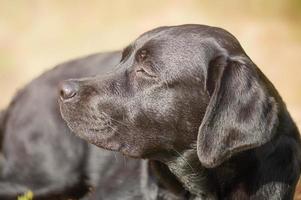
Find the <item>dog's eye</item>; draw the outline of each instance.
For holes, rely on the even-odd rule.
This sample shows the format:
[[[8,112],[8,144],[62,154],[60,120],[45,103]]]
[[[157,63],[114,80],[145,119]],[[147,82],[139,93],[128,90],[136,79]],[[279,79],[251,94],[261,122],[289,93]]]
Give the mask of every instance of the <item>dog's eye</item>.
[[[146,49],[142,49],[138,51],[136,55],[136,59],[138,62],[142,62],[143,61],[147,58],[148,54],[148,51]]]
[[[152,78],[153,78],[157,77],[143,68],[140,68],[136,70],[136,73],[141,73],[146,76]]]
[[[140,68],[136,70],[136,72],[147,73],[143,68]]]

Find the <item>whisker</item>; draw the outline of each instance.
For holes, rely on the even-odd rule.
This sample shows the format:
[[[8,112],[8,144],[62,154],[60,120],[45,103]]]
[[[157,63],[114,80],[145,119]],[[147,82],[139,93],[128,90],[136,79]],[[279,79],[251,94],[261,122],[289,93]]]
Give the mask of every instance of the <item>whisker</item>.
[[[111,120],[112,121],[113,121],[119,124],[124,126],[125,128],[129,129],[129,126],[131,125],[127,124],[126,124],[117,120],[113,118],[107,114],[103,112],[101,114],[105,117]]]
[[[113,151],[114,155],[115,161],[118,162],[117,155],[116,157],[116,152]]]
[[[167,81],[165,79],[164,82],[163,82],[167,89],[169,89],[169,86]]]
[[[180,157],[181,158],[182,158],[185,163],[189,166],[194,174],[196,174],[196,172],[190,164],[185,158],[184,156],[179,153],[176,149],[172,148],[172,150],[174,150]]]
[[[127,167],[126,159],[124,155],[123,157],[124,165],[124,167]]]
[[[128,130],[130,125],[128,124],[126,124],[117,120],[112,118],[111,116],[110,118],[111,120],[120,124],[124,126],[125,126]]]

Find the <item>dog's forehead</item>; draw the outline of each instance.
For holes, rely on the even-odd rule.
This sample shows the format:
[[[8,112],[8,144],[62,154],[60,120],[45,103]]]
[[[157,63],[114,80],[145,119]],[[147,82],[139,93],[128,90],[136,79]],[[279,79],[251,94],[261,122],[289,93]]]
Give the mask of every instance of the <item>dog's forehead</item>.
[[[182,26],[162,27],[147,32],[143,34],[130,46],[131,48],[132,55],[137,55],[136,52],[140,49],[147,49],[152,60],[152,66],[159,71],[165,71],[168,76],[172,77],[189,77],[193,74],[205,74],[206,71],[211,60],[222,53],[226,55],[240,55],[244,52],[235,37],[225,30],[219,28],[200,25],[180,25]]]
[[[198,26],[172,26],[168,27],[160,27],[149,31],[139,36],[135,42],[135,47],[140,48],[145,44],[154,41],[160,42],[161,41],[165,41],[165,43],[168,43],[168,41],[173,42],[177,42],[185,40],[188,41],[192,41],[198,37],[201,33]]]
[[[163,62],[174,61],[176,62],[185,61],[185,57],[190,59],[186,61],[191,61],[197,56],[198,58],[205,57],[206,52],[207,48],[205,43],[206,37],[201,37],[199,32],[196,28],[192,27],[175,27],[163,27],[155,29],[145,33],[139,37],[131,46],[133,49],[132,53],[141,49],[145,49],[149,51],[153,58],[159,59]]]
[[[191,51],[212,48],[222,48],[230,54],[240,54],[244,53],[244,52],[238,41],[232,34],[225,30],[217,27],[212,27],[204,25],[199,25],[190,24],[186,25],[174,26],[164,27],[160,27],[149,31],[141,35],[134,43],[135,49],[141,49],[145,44],[149,44],[155,42],[157,47],[163,47],[163,43],[170,48],[171,47],[179,48],[177,47],[181,46],[182,51],[191,47]]]
[[[198,55],[198,58],[202,57],[206,57],[206,53],[207,53],[210,42],[210,40],[208,44],[208,38],[211,38],[207,32],[205,28],[197,26],[191,25],[187,25],[183,26],[161,27],[150,31],[145,33],[139,37],[137,39],[132,45],[134,51],[141,49],[148,49],[153,54],[160,55],[160,57],[166,60],[174,59],[174,61],[189,57],[191,61],[195,56],[193,55]]]

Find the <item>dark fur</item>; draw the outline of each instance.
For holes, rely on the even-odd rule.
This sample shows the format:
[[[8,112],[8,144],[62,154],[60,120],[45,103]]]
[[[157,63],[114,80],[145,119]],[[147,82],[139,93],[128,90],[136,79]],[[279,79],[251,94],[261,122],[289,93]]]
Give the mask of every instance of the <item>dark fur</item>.
[[[57,101],[57,87],[60,81],[65,79],[92,76],[96,74],[104,74],[113,69],[119,61],[121,56],[120,52],[112,52],[114,53],[97,54],[74,60],[60,65],[54,69],[45,73],[30,83],[16,95],[7,109],[0,113],[0,131],[4,157],[1,161],[0,200],[14,200],[20,195],[30,190],[34,192],[34,200],[48,199],[52,200],[67,199],[77,199],[85,195],[84,199],[103,199],[110,200],[123,199],[186,199],[189,195],[166,166],[154,161],[143,161],[126,158],[120,154],[100,149],[74,136],[61,118]]]
[[[103,73],[110,68],[112,68],[118,60],[119,53],[113,53],[109,54],[98,54],[84,58],[65,63],[44,74],[30,83],[15,96],[5,113],[1,113],[0,122],[1,142],[4,159],[1,164],[0,191],[0,199],[16,199],[17,196],[31,189],[36,197],[59,198],[65,196],[80,196],[87,190],[85,181],[89,179],[90,174],[86,170],[89,160],[89,156],[94,151],[91,145],[87,145],[82,141],[74,137],[61,119],[57,103],[57,93],[55,89],[60,81],[68,78],[83,77]]]
[[[82,141],[72,135],[70,131],[61,118],[57,104],[57,93],[56,89],[60,81],[70,78],[90,76],[101,73],[104,73],[114,66],[120,58],[120,52],[115,53],[101,54],[97,54],[65,63],[60,65],[54,69],[47,72],[31,82],[16,95],[5,112],[1,113],[0,120],[0,124],[1,142],[3,157],[1,165],[0,188],[0,200],[15,199],[20,195],[30,190],[34,192],[35,199],[58,199],[66,197],[78,197],[86,193],[88,184],[93,185],[91,177],[95,169],[87,170],[93,163],[98,164],[102,162],[106,162],[104,158],[93,161],[99,157],[93,155],[100,151]],[[90,155],[94,160],[90,161]]]
[[[172,27],[162,27],[145,33],[124,50],[122,59],[114,73],[86,80],[69,80],[64,86],[73,85],[74,96],[69,98],[61,98],[60,104],[62,114],[68,125],[77,135],[100,147],[120,152],[131,157],[152,159],[165,163],[191,193],[202,199],[292,199],[300,171],[300,140],[298,131],[277,91],[246,54],[234,36],[219,28],[197,25],[184,25]]]

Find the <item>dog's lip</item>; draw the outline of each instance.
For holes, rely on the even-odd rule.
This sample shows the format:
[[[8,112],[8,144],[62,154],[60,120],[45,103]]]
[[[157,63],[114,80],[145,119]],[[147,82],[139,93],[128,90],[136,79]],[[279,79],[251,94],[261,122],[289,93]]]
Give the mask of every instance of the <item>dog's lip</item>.
[[[102,149],[105,149],[111,151],[119,152],[126,156],[133,158],[141,158],[140,154],[134,153],[130,147],[125,143],[121,142],[123,141],[118,140],[113,136],[116,134],[113,134],[106,138],[105,137],[99,140],[99,138],[95,139],[94,139],[88,136],[90,135],[97,134],[101,134],[103,135],[99,129],[92,128],[86,129],[84,130],[86,131],[81,131],[75,130],[71,128],[73,134],[74,134],[84,140]]]
[[[93,144],[100,148],[105,149],[111,151],[123,152],[121,151],[124,149],[125,145],[120,143],[118,143],[107,141],[101,141],[103,142],[99,142],[93,143]]]
[[[110,135],[106,135],[105,131],[102,132],[101,129],[95,128],[90,128],[83,130],[75,130],[71,128],[72,132],[77,136],[86,141],[101,148],[113,151],[120,151],[126,146],[114,139],[114,133],[106,133]],[[100,140],[99,136],[102,138]],[[96,136],[96,135],[100,135],[98,136]]]
[[[133,154],[130,150],[127,145],[123,143],[119,143],[112,141],[101,141],[103,142],[92,143],[95,145],[100,148],[105,149],[110,151],[119,152],[126,156],[133,158],[140,158],[140,156],[138,155]]]
[[[77,124],[75,121],[69,118],[70,116],[64,112],[66,108],[67,109],[68,109],[68,105],[64,104],[66,103],[65,101],[60,99],[60,107],[63,119],[67,122],[68,127],[71,129],[73,134],[82,139],[100,148],[112,151],[123,152],[127,152],[128,150],[127,145],[123,144],[123,143],[116,140],[114,142],[114,138],[115,132],[106,133],[106,128],[108,127],[96,128],[92,127],[83,129],[79,127],[74,126],[74,123]],[[98,135],[98,134],[102,137],[104,137],[102,139],[96,138],[98,137],[94,135]]]

